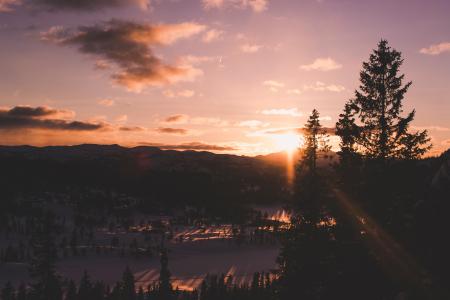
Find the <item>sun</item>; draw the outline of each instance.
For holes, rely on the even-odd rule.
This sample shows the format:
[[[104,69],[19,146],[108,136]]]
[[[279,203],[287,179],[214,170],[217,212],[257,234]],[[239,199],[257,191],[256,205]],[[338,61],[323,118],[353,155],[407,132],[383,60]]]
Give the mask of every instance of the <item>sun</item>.
[[[284,134],[281,134],[274,136],[275,144],[276,146],[278,151],[286,151],[291,153],[293,152],[301,146],[301,140],[299,136],[299,135],[292,133],[288,133]]]

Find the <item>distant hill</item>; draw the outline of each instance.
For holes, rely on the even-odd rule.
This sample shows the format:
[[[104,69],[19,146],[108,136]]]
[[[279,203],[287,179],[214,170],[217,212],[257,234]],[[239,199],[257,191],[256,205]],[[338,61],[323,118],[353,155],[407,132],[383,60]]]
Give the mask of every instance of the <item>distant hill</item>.
[[[143,146],[128,148],[117,145],[102,145],[84,144],[73,146],[53,146],[43,147],[21,146],[0,146],[0,179],[9,194],[27,193],[32,194],[49,191],[73,189],[98,189],[124,193],[152,201],[169,205],[184,204],[195,204],[255,202],[262,203],[277,201],[286,197],[286,179],[283,165],[274,164],[260,158],[205,152],[189,151],[162,150],[156,147]]]

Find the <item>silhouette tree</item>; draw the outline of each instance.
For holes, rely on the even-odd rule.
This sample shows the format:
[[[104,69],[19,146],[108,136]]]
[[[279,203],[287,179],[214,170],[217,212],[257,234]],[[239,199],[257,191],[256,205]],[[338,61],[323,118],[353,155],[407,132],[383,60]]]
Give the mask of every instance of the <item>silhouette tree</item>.
[[[339,158],[339,163],[336,167],[341,183],[347,187],[355,184],[359,178],[360,155],[357,151],[357,147],[356,140],[359,135],[359,128],[355,122],[355,117],[357,108],[355,104],[350,102],[345,104],[344,111],[338,116],[340,117],[336,125],[335,134],[340,137],[340,151],[338,152]]]
[[[135,279],[133,274],[129,268],[130,267],[126,267],[122,277],[122,299],[125,300],[135,300],[136,298],[135,283]]]
[[[77,300],[77,288],[75,282],[72,280],[70,280],[68,284],[67,290],[66,293],[65,300]]]
[[[324,188],[321,182],[323,178],[317,171],[317,160],[320,153],[325,153],[331,149],[328,143],[328,136],[325,130],[320,123],[320,114],[315,108],[304,126],[303,135],[305,140],[302,151],[302,155],[296,167],[296,176],[294,194],[295,208],[302,212],[302,215],[310,219],[315,217],[315,221],[319,222],[321,217],[320,210],[320,203],[324,197]]]
[[[32,239],[33,257],[30,266],[30,274],[34,281],[32,285],[31,293],[33,300],[61,300],[62,298],[61,284],[59,276],[55,273],[55,263],[57,252],[54,242],[54,238],[53,234],[55,230],[54,216],[50,213],[46,213],[41,219],[33,234]]]
[[[12,286],[10,282],[7,282],[4,287],[1,291],[1,299],[4,300],[15,300],[15,291],[13,286]]]
[[[360,73],[360,89],[355,91],[355,98],[350,100],[347,104],[343,114],[337,124],[337,134],[341,137],[342,145],[346,151],[355,143],[362,151],[366,157],[379,159],[398,158],[414,159],[419,157],[431,148],[426,131],[412,133],[408,131],[410,123],[415,118],[415,109],[408,113],[406,117],[402,117],[404,96],[413,82],[403,84],[404,74],[399,74],[400,68],[403,63],[401,53],[389,47],[387,40],[381,40],[371,55],[368,62],[363,62],[363,68]],[[356,125],[351,116],[356,116],[359,121]]]
[[[87,272],[85,270],[81,279],[78,290],[78,299],[89,300],[94,300],[93,297],[92,293],[93,289],[93,284]]]
[[[305,141],[302,159],[298,165],[295,184],[294,205],[295,210],[291,221],[291,226],[284,238],[282,248],[278,260],[281,272],[278,284],[280,299],[292,299],[296,298],[311,299],[321,299],[324,295],[324,291],[328,284],[326,273],[331,272],[329,258],[333,256],[333,242],[330,228],[322,225],[330,217],[326,206],[327,200],[327,185],[322,175],[318,172],[317,159],[319,152],[329,150],[327,143],[326,134],[320,123],[318,111],[314,109],[305,125],[304,134]]]
[[[167,250],[168,249],[164,248],[161,250],[160,259],[160,263],[161,265],[159,281],[158,286],[159,292],[159,296],[161,300],[167,300],[172,299],[173,289],[173,288],[170,281],[171,274],[168,268],[168,259]]]

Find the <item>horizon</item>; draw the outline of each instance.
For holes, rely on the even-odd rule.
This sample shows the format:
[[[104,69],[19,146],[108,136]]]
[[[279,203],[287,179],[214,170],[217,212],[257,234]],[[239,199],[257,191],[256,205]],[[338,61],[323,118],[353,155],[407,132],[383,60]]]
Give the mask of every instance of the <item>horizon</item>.
[[[322,125],[332,131],[345,103],[359,86],[359,71],[380,39],[387,38],[391,47],[401,52],[405,61],[400,70],[413,85],[405,97],[404,115],[416,108],[412,131],[428,129],[433,147],[427,156],[436,156],[450,147],[450,88],[447,81],[450,75],[450,21],[447,15],[450,3],[443,1],[381,1],[389,4],[390,10],[385,11],[379,1],[348,1],[344,3],[314,0],[302,1],[230,0],[161,1],[127,0],[112,2],[93,2],[89,5],[78,2],[28,1],[0,0],[0,67],[3,71],[0,75],[0,133],[3,145],[57,146],[84,144],[117,144],[125,147],[148,146],[220,153],[254,156],[293,150],[301,145],[301,129],[312,109],[318,108]],[[338,137],[330,136],[333,151],[337,151]]]

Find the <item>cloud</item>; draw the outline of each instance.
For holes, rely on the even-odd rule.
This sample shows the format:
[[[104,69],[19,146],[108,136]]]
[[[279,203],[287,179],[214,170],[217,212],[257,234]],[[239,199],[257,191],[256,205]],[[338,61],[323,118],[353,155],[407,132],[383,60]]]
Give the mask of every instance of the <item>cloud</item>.
[[[119,131],[132,132],[136,132],[145,131],[146,129],[142,127],[138,126],[121,126],[123,127],[119,127]]]
[[[342,68],[342,65],[333,60],[333,59],[329,57],[327,58],[318,58],[314,60],[311,64],[305,65],[300,66],[300,69],[308,71],[314,70],[323,71],[330,71]]]
[[[264,11],[268,8],[269,0],[202,0],[203,5],[204,9],[208,10],[212,9],[233,8],[242,9],[246,9],[248,8],[255,12],[260,12]]]
[[[323,121],[331,121],[332,119],[332,117],[330,116],[323,116],[318,118],[320,119],[318,120]]]
[[[107,22],[91,26],[81,26],[75,31],[66,29],[62,27],[52,27],[46,32],[41,33],[41,39],[61,45],[76,46],[81,53],[92,55],[116,67],[117,71],[111,76],[115,83],[124,86],[130,90],[139,91],[148,86],[158,86],[183,81],[192,81],[197,77],[203,75],[202,71],[187,63],[167,64],[153,53],[152,46],[169,45],[181,39],[188,38],[205,30],[206,26],[196,23],[161,24],[155,25],[113,19]]]
[[[100,70],[107,70],[111,68],[111,66],[107,61],[101,60],[97,60],[94,65],[95,69]]]
[[[21,1],[19,0],[0,0],[0,13],[3,12],[8,12],[13,10],[15,8],[13,7],[21,4]]]
[[[312,90],[313,91],[322,91],[337,92],[341,92],[345,90],[345,87],[341,85],[331,84],[326,84],[320,81],[316,81],[314,84],[310,85],[304,85],[303,88],[304,91]]]
[[[115,105],[115,101],[111,99],[102,99],[97,102],[99,105],[109,107]]]
[[[411,126],[412,129],[421,131],[422,130],[435,131],[442,132],[446,132],[450,131],[450,128],[446,127],[433,125],[428,125],[430,126]]]
[[[190,118],[189,120],[189,124],[196,125],[212,126],[217,127],[226,127],[230,125],[228,121],[220,119],[221,118],[205,117],[196,117],[194,118]]]
[[[450,52],[450,42],[442,42],[444,43],[436,44],[432,45],[426,48],[424,48],[420,49],[420,53],[430,55],[438,55],[445,52]]]
[[[179,124],[187,122],[187,121],[189,118],[189,116],[184,114],[176,114],[168,117],[164,120],[164,122],[169,123],[174,123]]]
[[[242,127],[248,127],[253,129],[261,127],[266,127],[270,125],[270,123],[263,122],[259,120],[246,120],[237,123],[237,126]]]
[[[298,95],[302,94],[302,91],[298,89],[289,89],[287,92],[287,94],[292,95]]]
[[[183,114],[176,114],[166,118],[163,122],[164,123],[179,124],[186,124],[209,127],[225,127],[230,125],[228,121],[220,119],[221,118],[203,117],[191,117],[187,115]]]
[[[243,44],[240,48],[243,53],[246,53],[250,54],[258,52],[263,46],[261,45],[256,44],[252,44],[246,43],[248,44]]]
[[[281,108],[277,109],[267,109],[260,112],[264,115],[286,116],[298,117],[303,116],[303,113],[298,110],[298,108]]]
[[[214,41],[219,40],[221,39],[224,33],[225,32],[220,30],[214,29],[210,29],[203,34],[202,41],[206,43],[210,43]]]
[[[285,84],[281,82],[274,80],[267,80],[263,82],[263,85],[269,87],[271,92],[278,92],[278,90],[286,86],[285,85]]]
[[[293,133],[301,134],[305,133],[305,128],[294,127],[290,127],[288,128],[273,128],[260,131],[254,132],[249,135],[253,136],[274,135],[279,135]],[[333,135],[335,134],[335,128],[329,127],[322,127],[326,134]]]
[[[24,5],[27,8],[33,10],[47,10],[51,11],[60,10],[89,11],[99,10],[107,8],[121,7],[131,5],[137,6],[143,10],[151,10],[151,0],[0,0],[0,12],[11,11],[14,6]]]
[[[174,144],[151,143],[141,143],[141,145],[157,147],[166,150],[189,150],[210,151],[234,151],[239,150],[231,146],[223,145],[210,144],[202,142],[188,142],[190,143]]]
[[[124,115],[121,115],[115,118],[115,121],[119,123],[124,123],[128,121],[128,116],[126,114],[122,114]]]
[[[162,92],[165,97],[170,98],[181,97],[186,98],[190,98],[194,96],[195,95],[195,91],[187,89],[185,90],[180,90],[182,91],[175,92],[171,90],[165,90]]]
[[[160,127],[155,129],[156,132],[166,134],[184,135],[186,135],[188,132],[188,130],[181,128],[172,128],[164,127]]]
[[[39,107],[19,106],[11,108],[0,108],[0,130],[38,129],[75,131],[93,131],[107,129],[107,125],[103,123],[84,122],[80,121],[67,120],[66,118],[75,114],[64,110],[59,110],[43,106]]]

